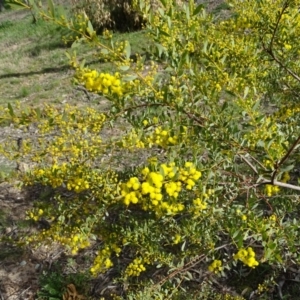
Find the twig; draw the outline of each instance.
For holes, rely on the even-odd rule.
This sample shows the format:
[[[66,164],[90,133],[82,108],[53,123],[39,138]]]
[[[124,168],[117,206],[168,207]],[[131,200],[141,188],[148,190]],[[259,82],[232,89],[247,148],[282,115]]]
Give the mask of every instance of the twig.
[[[244,156],[240,155],[238,156],[252,169],[255,173],[256,174],[258,175],[258,171],[256,169]]]
[[[265,185],[266,184],[270,184],[276,186],[287,188],[295,190],[300,191],[300,186],[293,185],[291,184],[285,183],[275,180],[274,181],[263,178],[262,177],[262,181],[256,184],[255,186]]]
[[[85,90],[85,88],[81,86],[78,86],[74,89],[81,91],[83,91],[87,97],[89,101],[91,100],[90,96],[87,90],[86,88]]]
[[[280,61],[275,55],[272,50],[266,49],[265,49],[270,56],[286,71],[295,79],[299,82],[300,82],[300,77],[291,70]]]
[[[269,47],[268,51],[272,52],[272,49],[276,33],[279,26],[279,23],[282,17],[282,16],[287,8],[288,8],[288,1],[286,1],[280,13],[276,22],[276,23],[273,33]]]
[[[290,148],[285,155],[279,162],[275,164],[275,169],[272,175],[272,181],[274,181],[280,167],[289,157],[297,145],[300,141],[300,135]]]

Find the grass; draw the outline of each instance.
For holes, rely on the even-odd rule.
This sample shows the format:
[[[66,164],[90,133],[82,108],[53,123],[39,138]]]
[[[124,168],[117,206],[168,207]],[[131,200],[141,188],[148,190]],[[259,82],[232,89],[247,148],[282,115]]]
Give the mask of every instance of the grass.
[[[0,50],[1,52],[0,63],[2,67],[0,71],[0,81],[1,85],[0,98],[0,104],[13,103],[17,101],[25,102],[29,105],[41,102],[45,103],[70,102],[76,103],[77,99],[74,98],[74,87],[69,83],[72,77],[73,71],[69,66],[67,58],[65,54],[68,49],[61,41],[61,31],[55,24],[51,24],[39,19],[37,23],[32,23],[32,15],[28,12],[23,12],[17,21],[13,22],[9,20],[10,12],[6,11],[0,18],[0,37],[1,43]],[[101,68],[102,71],[111,71],[114,69],[111,63],[100,63],[95,54],[88,45],[80,45],[76,50],[78,57],[85,57],[87,66],[94,68]],[[132,45],[132,52],[142,52],[147,45],[144,31],[131,33],[119,34],[115,36],[116,41],[129,40]],[[7,19],[4,17],[7,13]]]

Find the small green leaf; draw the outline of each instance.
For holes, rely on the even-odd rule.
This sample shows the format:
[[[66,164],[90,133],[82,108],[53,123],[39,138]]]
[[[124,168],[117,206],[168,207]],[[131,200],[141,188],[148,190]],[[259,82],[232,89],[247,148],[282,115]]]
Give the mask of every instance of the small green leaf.
[[[198,15],[196,14],[200,14],[198,13],[203,10],[204,6],[205,5],[201,4],[197,6],[193,13],[193,16]]]
[[[14,116],[14,112],[12,107],[10,103],[8,103],[8,107],[10,116],[14,117],[12,116]]]
[[[54,4],[52,0],[48,0],[48,7],[51,17],[55,18],[55,13]]]
[[[161,4],[165,7],[166,7],[166,0],[160,0]]]
[[[284,167],[279,170],[282,172],[288,172],[294,169],[296,167],[294,165],[291,165]]]
[[[163,36],[170,37],[170,35],[166,32],[162,30],[159,29],[159,33],[163,35]]]
[[[243,96],[244,100],[247,96],[249,92],[249,88],[250,87],[246,86],[244,92],[244,98]]]
[[[131,67],[127,66],[119,66],[119,69],[123,71],[126,71]]]
[[[186,6],[185,13],[186,11],[186,17],[189,22],[190,19],[190,11],[189,6]]]
[[[39,120],[41,116],[41,112],[40,108],[36,108],[35,111],[37,117]]]
[[[86,62],[84,58],[80,65],[80,68],[83,69],[85,65],[85,61]]]
[[[103,48],[100,50],[100,53],[105,55],[109,54],[109,51],[107,49]]]
[[[124,51],[125,49],[125,53],[126,59],[128,59],[129,61],[131,54],[131,46],[129,42],[127,41],[126,45]]]
[[[161,16],[164,16],[164,10],[160,8],[158,8],[158,12],[159,12]]]
[[[165,48],[160,44],[156,43],[155,44],[157,48],[159,57],[161,57],[162,53],[165,52]]]
[[[181,247],[181,251],[184,251],[185,250],[186,242],[185,240]]]
[[[67,17],[66,12],[63,6],[59,5],[57,7],[56,5],[57,14],[59,18],[65,17],[64,18],[66,21]]]
[[[90,37],[94,36],[94,35],[95,32],[92,24],[89,19],[88,24],[87,32],[89,33]]]

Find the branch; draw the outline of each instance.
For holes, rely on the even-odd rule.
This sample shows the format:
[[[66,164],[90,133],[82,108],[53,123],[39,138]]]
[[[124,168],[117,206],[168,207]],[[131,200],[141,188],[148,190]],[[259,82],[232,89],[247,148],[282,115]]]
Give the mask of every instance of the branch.
[[[272,52],[272,49],[276,33],[278,29],[280,21],[282,17],[282,16],[287,8],[288,8],[288,1],[286,1],[280,13],[276,22],[276,23],[272,36],[268,51]]]
[[[258,175],[258,171],[256,169],[244,156],[240,155],[238,156],[253,170],[256,175]]]
[[[275,56],[272,50],[269,50],[265,49],[270,56],[287,72],[295,79],[299,82],[300,82],[300,77],[287,67]]]
[[[284,187],[282,188],[287,188],[295,190],[300,191],[300,186],[293,185],[291,184],[285,183],[275,180],[274,181],[263,178],[262,177],[262,182],[259,183],[254,186],[266,185],[264,184],[270,184],[275,186]]]
[[[274,167],[275,169],[272,175],[272,179],[270,180],[274,181],[280,167],[284,162],[288,159],[292,152],[300,141],[300,135],[298,138],[293,144],[283,158],[277,163],[276,163]]]

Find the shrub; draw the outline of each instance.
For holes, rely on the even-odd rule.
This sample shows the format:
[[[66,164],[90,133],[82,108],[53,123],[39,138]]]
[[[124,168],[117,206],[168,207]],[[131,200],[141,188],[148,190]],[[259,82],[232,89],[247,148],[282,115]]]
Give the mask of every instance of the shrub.
[[[295,170],[299,156],[297,151],[300,139],[298,93],[300,87],[299,42],[300,18],[297,5],[291,1],[231,1],[233,16],[225,20],[215,20],[200,7],[195,7],[193,1],[178,7],[173,1],[161,1],[161,9],[153,11],[144,5],[150,39],[154,41],[153,58],[146,68],[144,58],[137,55],[137,61],[131,61],[130,43],[114,44],[113,37],[105,31],[103,37],[97,37],[90,23],[82,33],[82,39],[93,42],[99,47],[100,55],[114,62],[119,71],[111,74],[88,68],[78,62],[75,55],[69,56],[74,72],[75,82],[93,93],[100,93],[112,102],[110,112],[103,113],[91,108],[45,106],[44,110],[3,108],[1,118],[25,130],[31,123],[38,127],[39,138],[24,139],[22,148],[18,148],[10,141],[1,150],[13,159],[25,159],[35,162],[30,171],[20,177],[25,185],[42,184],[54,188],[56,195],[52,202],[36,202],[35,206],[28,214],[28,218],[36,221],[42,218],[49,221],[51,227],[25,239],[26,243],[59,242],[67,247],[73,254],[101,240],[91,271],[94,276],[115,267],[119,282],[126,286],[128,299],[143,299],[172,298],[180,288],[196,291],[202,283],[216,277],[236,276],[252,278],[251,287],[254,293],[266,293],[276,274],[290,266],[299,263],[299,230],[297,222],[299,215],[299,189]],[[109,123],[119,133],[112,138],[104,137],[105,132],[110,134]],[[122,131],[116,120],[121,120],[128,130]],[[254,275],[263,271],[266,276],[260,280]],[[200,275],[196,286],[187,284]],[[236,290],[242,294],[243,285],[237,283]],[[111,47],[103,41],[107,39],[111,40]]]
[[[105,29],[115,29],[122,32],[134,30],[141,29],[143,23],[143,19],[141,15],[138,11],[134,6],[134,0],[91,0],[74,0],[72,4],[73,9],[74,13],[82,13],[86,14],[96,30],[99,32]]]

